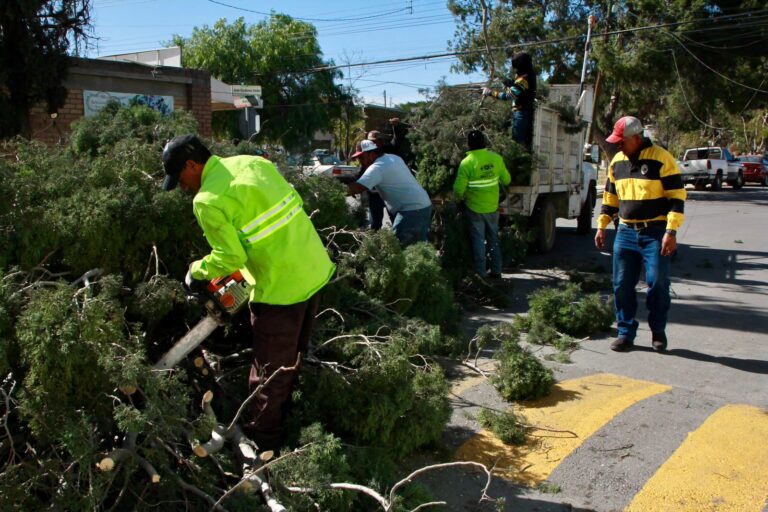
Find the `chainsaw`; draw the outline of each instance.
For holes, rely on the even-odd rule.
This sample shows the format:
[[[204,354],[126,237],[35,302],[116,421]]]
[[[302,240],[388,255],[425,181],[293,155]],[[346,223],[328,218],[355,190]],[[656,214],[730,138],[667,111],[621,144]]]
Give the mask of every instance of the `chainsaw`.
[[[204,284],[197,296],[205,299],[204,305],[207,314],[154,365],[154,369],[170,369],[204,341],[217,327],[224,324],[247,305],[252,287],[244,278],[239,270],[230,275],[216,278]]]

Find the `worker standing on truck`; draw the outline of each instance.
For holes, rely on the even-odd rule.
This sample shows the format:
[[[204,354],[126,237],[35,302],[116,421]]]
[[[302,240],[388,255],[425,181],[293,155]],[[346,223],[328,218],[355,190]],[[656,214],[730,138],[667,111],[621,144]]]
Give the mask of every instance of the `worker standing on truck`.
[[[468,133],[467,140],[469,150],[466,157],[461,162],[453,188],[455,201],[466,203],[466,211],[469,222],[470,234],[475,272],[482,277],[486,277],[486,254],[490,253],[491,261],[490,278],[501,278],[502,260],[498,231],[499,184],[506,186],[512,181],[502,157],[498,154],[487,149],[484,133],[478,130],[473,130]]]
[[[367,139],[360,142],[351,158],[359,160],[363,174],[357,181],[347,185],[349,195],[354,195],[374,189],[378,190],[389,212],[395,212],[392,229],[403,246],[422,241],[427,241],[431,219],[432,203],[427,193],[416,179],[401,157],[391,154],[387,154],[373,141]]]
[[[670,303],[670,271],[671,259],[677,248],[676,233],[683,222],[686,193],[676,161],[670,153],[643,137],[643,126],[636,117],[626,116],[618,120],[606,141],[617,145],[619,150],[610,163],[594,245],[602,251],[605,247],[605,227],[618,215],[619,221],[613,247],[613,284],[618,336],[609,347],[615,351],[627,351],[633,346],[639,324],[635,318],[637,303],[635,289],[644,263],[646,272],[648,321],[652,334],[652,348],[661,353],[668,347],[665,331]]]
[[[271,162],[261,157],[244,155],[227,158],[215,157],[194,134],[173,138],[164,148],[163,161],[166,177],[162,188],[170,190],[180,185],[182,190],[195,193],[193,204],[194,213],[212,250],[210,254],[191,263],[186,279],[188,286],[194,280],[210,280],[239,270],[252,287],[250,302],[251,324],[253,335],[253,358],[248,387],[253,390],[268,379],[278,368],[294,366],[299,353],[306,353],[319,300],[318,293],[329,281],[335,269],[310,219],[304,211],[301,198]],[[297,372],[283,372],[275,377],[254,401],[253,415],[244,429],[261,450],[278,449],[282,443],[285,411],[289,401]]]
[[[537,86],[537,79],[530,55],[521,51],[512,57],[512,66],[516,71],[516,76],[514,80],[506,79],[502,80],[504,91],[496,91],[485,86],[482,91],[483,96],[491,96],[498,99],[513,101],[513,115],[512,134],[515,141],[523,145],[530,151],[532,150],[533,132],[534,104]]]

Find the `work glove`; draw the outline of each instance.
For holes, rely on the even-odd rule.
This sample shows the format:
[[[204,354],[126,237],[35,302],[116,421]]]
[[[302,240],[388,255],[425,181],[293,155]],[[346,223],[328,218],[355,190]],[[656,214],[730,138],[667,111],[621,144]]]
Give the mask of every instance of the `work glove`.
[[[203,293],[206,289],[206,282],[199,280],[194,279],[192,276],[191,270],[188,270],[184,280],[184,285],[186,290],[191,293]]]
[[[482,96],[487,96],[491,95],[493,91],[491,89],[487,87],[483,87],[482,90]]]

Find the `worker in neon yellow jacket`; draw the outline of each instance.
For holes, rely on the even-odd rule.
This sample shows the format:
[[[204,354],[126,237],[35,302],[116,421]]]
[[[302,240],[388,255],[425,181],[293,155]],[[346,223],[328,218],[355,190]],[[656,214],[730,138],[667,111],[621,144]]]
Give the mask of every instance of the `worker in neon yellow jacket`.
[[[499,185],[505,186],[509,185],[511,178],[502,157],[498,154],[487,149],[484,133],[478,130],[473,130],[468,133],[468,144],[469,150],[460,165],[453,189],[455,200],[460,203],[464,201],[469,222],[470,233],[475,271],[480,276],[486,276],[486,254],[490,254],[490,278],[501,278],[502,260],[498,231]]]
[[[254,354],[248,386],[253,390],[279,368],[293,366],[299,353],[306,353],[319,301],[318,294],[336,270],[310,219],[304,211],[302,199],[290,184],[281,176],[273,163],[263,157],[246,155],[224,158],[212,155],[206,146],[193,134],[172,139],[164,149],[163,160],[166,176],[163,188],[168,191],[179,185],[184,191],[196,193],[193,202],[194,213],[212,250],[208,255],[190,265],[186,281],[199,280],[207,281],[239,270],[252,287],[250,307]],[[290,399],[296,372],[285,372],[276,376],[254,401],[253,416],[244,428],[261,450],[278,449],[282,443],[285,407]]]

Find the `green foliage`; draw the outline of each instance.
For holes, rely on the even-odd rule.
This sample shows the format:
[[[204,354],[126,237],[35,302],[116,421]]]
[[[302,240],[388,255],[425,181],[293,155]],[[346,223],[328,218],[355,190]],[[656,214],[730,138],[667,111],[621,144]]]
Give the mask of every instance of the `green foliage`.
[[[187,67],[207,70],[215,77],[232,84],[261,84],[266,116],[270,120],[263,124],[260,137],[272,142],[280,142],[290,150],[307,148],[315,132],[322,129],[331,129],[333,121],[341,113],[341,104],[352,99],[333,81],[341,76],[338,72],[328,70],[310,73],[305,70],[333,64],[323,60],[316,29],[313,25],[282,14],[275,14],[253,25],[247,25],[241,17],[229,25],[225,19],[218,20],[213,26],[195,27],[189,39],[174,35],[173,43],[183,48],[183,63]]]
[[[86,117],[74,123],[69,146],[75,154],[93,156],[111,150],[121,141],[129,139],[132,145],[156,143],[161,146],[175,136],[196,132],[196,122],[191,113],[176,108],[165,120],[160,112],[143,105],[135,105],[130,108],[122,108],[118,102],[109,102],[96,116]],[[153,167],[157,167],[156,160]]]
[[[441,86],[431,105],[418,111],[408,119],[412,126],[408,136],[414,155],[417,178],[431,196],[448,194],[452,189],[458,168],[467,151],[467,133],[473,129],[483,129],[489,141],[489,148],[502,156],[511,175],[513,184],[528,184],[533,167],[532,158],[525,148],[514,141],[511,135],[511,106],[502,101],[486,101],[480,106],[480,94],[464,89]]]
[[[360,209],[354,210],[349,206],[346,200],[346,187],[336,180],[321,176],[307,176],[300,173],[292,172],[285,177],[295,188],[304,202],[304,208],[307,214],[310,215],[315,228],[322,231],[328,228],[345,229],[343,228],[354,229],[362,224],[364,212]]]
[[[342,266],[349,266],[360,281],[364,291],[372,297],[379,300],[398,313],[421,318],[430,323],[441,326],[449,332],[455,331],[457,325],[458,313],[453,300],[453,293],[449,283],[443,273],[433,247],[426,243],[418,243],[402,249],[399,242],[392,232],[387,229],[374,232],[366,232],[354,256],[342,261]]]
[[[349,481],[354,479],[342,448],[341,440],[333,435],[326,433],[321,423],[314,423],[302,429],[298,442],[299,446],[310,445],[297,455],[280,461],[273,465],[270,471],[273,479],[283,485],[315,489],[316,491],[310,495],[286,493],[280,493],[281,503],[290,510],[314,510],[316,504],[322,510],[350,510],[353,501],[357,496],[350,492],[330,489],[326,487],[328,483]]]
[[[440,368],[433,365],[417,366],[424,360],[411,358],[417,354],[412,344],[401,338],[371,350],[361,350],[350,342],[339,350],[346,353],[343,363],[356,369],[351,373],[321,372],[305,372],[302,376],[301,412],[296,415],[304,421],[320,421],[333,433],[356,445],[379,447],[387,447],[388,456],[395,460],[401,459],[420,447],[438,441],[450,414],[450,408],[447,401],[447,384]]]
[[[547,287],[536,291],[529,296],[530,309],[527,322],[530,324],[529,341],[541,340],[544,344],[553,341],[553,330],[570,336],[581,337],[609,330],[611,324],[613,320],[613,309],[610,300],[601,298],[599,294],[584,295],[577,284],[571,283],[556,287]]]
[[[491,431],[496,437],[506,444],[517,445],[525,444],[527,437],[527,432],[525,425],[515,413],[511,409],[499,412],[489,409],[482,409],[477,415],[477,419],[481,426],[486,429]]]
[[[154,245],[162,262],[160,269],[183,275],[189,254],[205,251],[205,244],[191,211],[190,199],[178,191],[167,193],[160,191],[158,171],[161,152],[159,141],[149,145],[141,138],[126,137],[113,146],[101,145],[97,157],[71,155],[61,150],[53,151],[39,144],[20,142],[9,148],[15,151],[16,159],[7,166],[5,185],[14,208],[0,209],[0,235],[6,239],[0,248],[0,262],[20,265],[22,269],[32,269],[47,260],[55,268],[65,268],[76,274],[95,268],[125,272],[132,281],[141,279]],[[109,117],[106,113],[101,120],[108,124],[119,116]],[[120,111],[130,112],[147,108],[138,106]],[[94,131],[99,132],[98,126],[91,126]],[[162,121],[174,124],[172,119]]]
[[[147,282],[141,283],[137,286],[132,298],[129,311],[147,323],[160,321],[178,305],[186,302],[184,290],[180,282],[164,276],[156,275]]]
[[[519,345],[519,333],[512,327],[506,327],[506,335],[502,342],[501,348],[494,354],[499,363],[496,373],[491,375],[491,382],[505,400],[510,401],[533,399],[548,395],[554,382],[554,376],[552,370],[546,367],[531,353]]]

